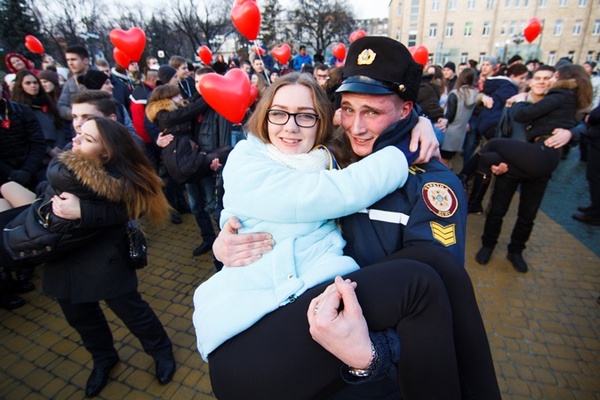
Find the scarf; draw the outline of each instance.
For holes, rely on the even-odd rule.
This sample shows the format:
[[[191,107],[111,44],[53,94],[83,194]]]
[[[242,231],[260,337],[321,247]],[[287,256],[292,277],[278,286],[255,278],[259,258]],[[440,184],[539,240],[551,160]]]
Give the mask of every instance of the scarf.
[[[270,144],[266,145],[265,155],[274,161],[291,169],[308,172],[316,172],[322,170],[329,169],[331,164],[330,152],[322,146],[316,147],[308,153],[296,154],[286,154],[277,149],[274,145]]]

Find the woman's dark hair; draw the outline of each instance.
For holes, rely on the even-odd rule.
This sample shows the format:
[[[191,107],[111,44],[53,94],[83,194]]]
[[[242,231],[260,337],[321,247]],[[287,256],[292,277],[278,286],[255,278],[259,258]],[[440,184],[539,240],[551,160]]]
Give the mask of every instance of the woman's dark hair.
[[[45,91],[38,77],[30,70],[22,69],[16,75],[14,85],[11,94],[11,99],[16,102],[22,103],[30,106],[34,108],[46,105],[49,111],[54,117],[54,123],[58,128],[62,127],[62,120],[59,114],[55,100]],[[28,76],[33,76],[38,83],[39,87],[39,91],[36,96],[32,96],[26,93],[25,92],[22,87],[23,79]]]
[[[123,196],[130,219],[137,219],[145,215],[152,224],[161,226],[168,218],[170,213],[168,203],[164,195],[161,181],[142,148],[132,137],[128,130],[121,124],[109,118],[101,117],[94,117],[89,120],[94,121],[108,156],[106,165],[120,174],[119,179],[123,179]]]
[[[510,77],[511,76],[519,76],[525,74],[529,72],[527,68],[524,64],[518,63],[507,68],[506,72],[506,76]]]
[[[577,89],[577,107],[579,111],[584,111],[589,107],[593,99],[593,86],[592,88],[590,77],[582,66],[577,64],[566,64],[556,69],[559,81],[567,80],[571,80],[575,82]]]
[[[475,77],[475,72],[473,69],[469,68],[464,68],[459,75],[455,84],[454,89],[456,89],[460,91],[460,88],[466,85],[473,86],[474,81]]]
[[[180,90],[177,86],[171,85],[162,85],[155,88],[152,93],[148,100],[148,104],[152,102],[161,100],[166,99],[171,99],[179,94],[180,94]]]

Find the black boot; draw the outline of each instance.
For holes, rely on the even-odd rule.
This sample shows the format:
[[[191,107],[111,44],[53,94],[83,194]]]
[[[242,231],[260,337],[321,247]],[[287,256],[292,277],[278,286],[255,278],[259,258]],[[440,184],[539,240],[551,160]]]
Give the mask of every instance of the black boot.
[[[14,295],[14,282],[10,273],[4,267],[0,267],[0,307],[10,310],[23,306],[26,302],[22,299]]]
[[[35,289],[35,285],[31,281],[33,277],[33,267],[18,268],[16,275],[17,275],[17,279],[13,286],[14,288],[14,292],[19,294],[33,291]]]
[[[483,214],[483,209],[482,202],[485,195],[489,186],[491,178],[487,176],[477,173],[473,180],[473,186],[469,197],[468,208],[468,213]]]

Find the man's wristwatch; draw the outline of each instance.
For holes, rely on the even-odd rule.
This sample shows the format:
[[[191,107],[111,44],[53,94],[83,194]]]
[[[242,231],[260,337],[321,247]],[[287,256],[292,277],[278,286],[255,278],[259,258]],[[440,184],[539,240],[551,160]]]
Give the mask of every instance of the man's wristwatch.
[[[371,359],[368,365],[365,369],[361,369],[355,368],[348,366],[348,372],[353,376],[361,378],[368,377],[374,372],[378,364],[379,358],[378,352],[371,340],[371,349],[372,353],[371,355]]]

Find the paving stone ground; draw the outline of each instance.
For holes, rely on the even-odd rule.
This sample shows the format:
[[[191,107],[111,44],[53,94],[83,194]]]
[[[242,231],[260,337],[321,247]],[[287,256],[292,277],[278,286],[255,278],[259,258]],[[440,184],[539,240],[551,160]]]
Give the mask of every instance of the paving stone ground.
[[[484,216],[470,215],[468,220],[467,269],[472,279],[490,340],[497,374],[504,399],[600,400],[600,305],[595,301],[600,294],[600,257],[544,212],[540,212],[525,257],[530,266],[530,272],[523,274],[516,272],[506,259],[506,244],[515,218],[514,203],[498,246],[489,264],[483,267],[474,262],[484,221]],[[200,240],[193,217],[187,214],[182,225],[171,225],[165,230],[148,234],[150,265],[139,272],[139,290],[160,318],[173,342],[178,368],[172,383],[162,387],[155,381],[153,359],[143,352],[139,343],[110,310],[106,310],[121,361],[111,374],[111,380],[98,399],[213,399],[207,368],[196,351],[194,332],[191,322],[193,290],[212,273],[211,255],[192,257],[191,253]],[[66,323],[56,302],[41,293],[41,270],[37,269],[34,281],[38,289],[22,296],[29,302],[23,307],[14,311],[0,310],[0,400],[83,399],[86,380],[92,367],[89,355],[79,344],[79,337]]]

